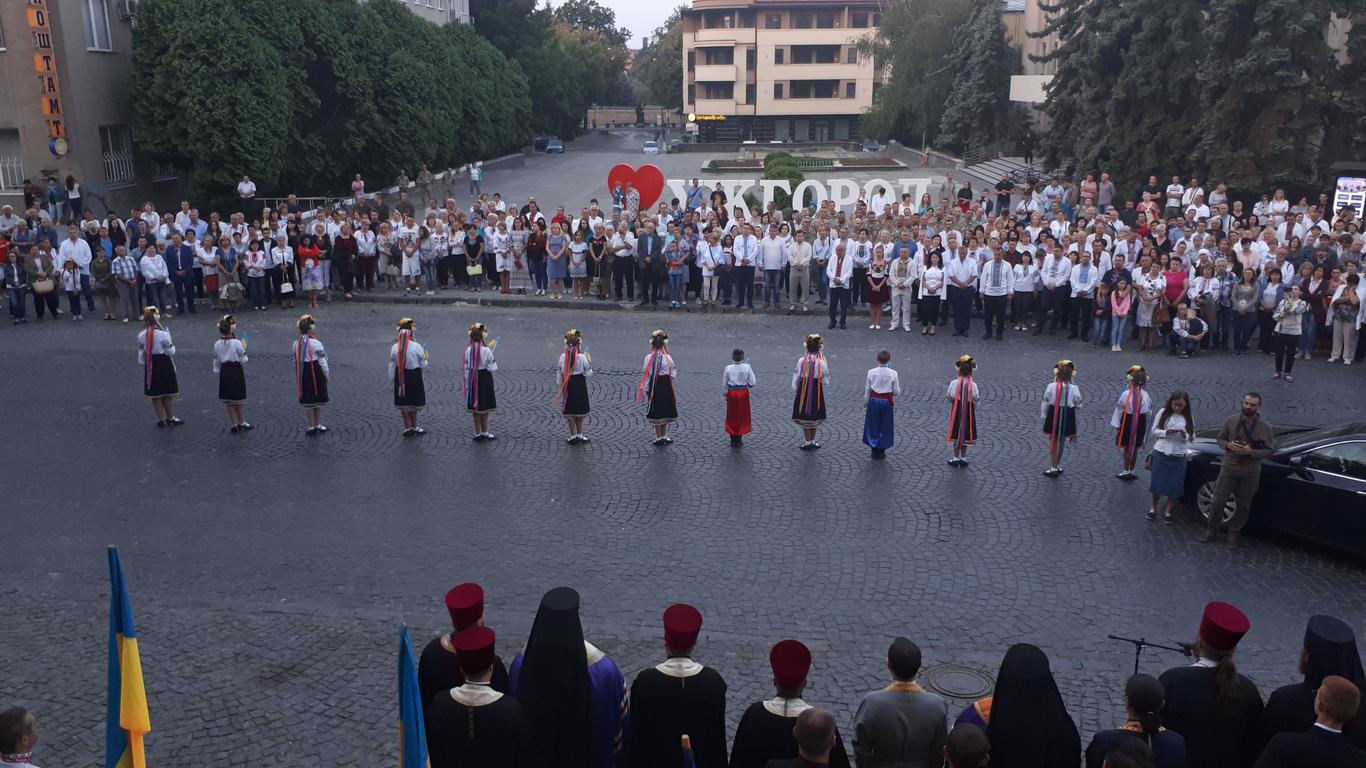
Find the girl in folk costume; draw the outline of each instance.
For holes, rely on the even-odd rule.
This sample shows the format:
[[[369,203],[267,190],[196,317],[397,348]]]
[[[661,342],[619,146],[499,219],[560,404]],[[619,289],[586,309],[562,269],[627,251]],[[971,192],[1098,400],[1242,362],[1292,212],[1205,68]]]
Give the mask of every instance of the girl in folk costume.
[[[949,423],[946,440],[952,450],[952,454],[948,461],[949,466],[968,466],[967,456],[968,446],[976,444],[977,428],[975,408],[979,397],[978,387],[973,377],[977,364],[972,356],[964,354],[955,363],[958,375],[948,386],[946,397],[950,403]]]
[[[495,435],[488,431],[489,414],[497,409],[493,375],[497,368],[493,347],[485,343],[487,328],[483,323],[473,323],[469,329],[469,342],[463,357],[463,383],[466,395],[467,411],[473,416],[474,438],[476,442],[495,439]]]
[[[740,447],[744,436],[752,431],[751,421],[750,389],[758,384],[751,366],[744,361],[745,355],[743,349],[734,349],[732,355],[733,363],[725,367],[723,374],[723,384],[726,394],[726,417],[725,428],[730,437],[731,447]]]
[[[1152,401],[1147,390],[1148,375],[1142,365],[1130,365],[1126,372],[1127,387],[1119,393],[1110,425],[1116,429],[1116,447],[1122,457],[1123,469],[1115,476],[1123,480],[1134,480],[1138,477],[1133,470],[1145,441]]]
[[[149,306],[144,308],[142,316],[145,327],[138,335],[138,361],[144,371],[144,394],[151,400],[157,419],[157,427],[178,426],[184,422],[174,415],[173,403],[178,394],[178,379],[173,359],[175,348],[170,335],[161,325],[159,309]]]
[[[868,371],[866,383],[866,410],[863,442],[870,447],[874,459],[884,459],[886,449],[894,445],[894,397],[902,393],[897,372],[888,366],[892,356],[888,350],[882,349],[877,354],[878,366]]]
[[[824,390],[829,381],[829,370],[822,353],[823,347],[822,337],[818,334],[809,334],[805,340],[805,354],[798,360],[792,383],[795,394],[792,419],[802,428],[804,439],[800,449],[813,450],[822,447],[816,440],[816,428],[826,419],[825,394]]]
[[[1070,441],[1075,442],[1077,429],[1075,411],[1082,401],[1081,391],[1073,382],[1077,370],[1071,360],[1060,360],[1053,370],[1054,382],[1045,388],[1041,405],[1041,417],[1044,421],[1043,434],[1048,437],[1050,465],[1042,474],[1049,477],[1056,477],[1062,474],[1060,464],[1065,442]]]
[[[391,348],[389,374],[394,383],[394,403],[400,412],[404,427],[403,437],[424,435],[426,431],[417,424],[417,414],[426,404],[423,369],[428,366],[428,354],[424,346],[415,341],[415,321],[410,318],[403,318],[398,322],[397,340]]]
[[[312,316],[305,314],[298,319],[299,334],[292,346],[298,401],[305,408],[309,426],[305,435],[314,436],[327,432],[328,428],[320,424],[322,407],[329,402],[328,389],[330,370],[324,346],[314,335],[316,323]]]
[[[656,437],[652,443],[657,446],[674,442],[667,434],[670,423],[677,419],[677,409],[674,382],[676,367],[667,347],[668,335],[664,330],[654,330],[651,335],[651,351],[644,359],[642,377],[639,384],[636,401],[637,405],[648,400],[647,421],[655,427]]]
[[[221,316],[218,325],[221,338],[215,342],[213,370],[219,377],[219,399],[224,404],[231,424],[230,433],[236,433],[254,428],[244,419],[244,408],[247,396],[244,366],[248,359],[245,343],[235,336],[236,320],[231,314]]]
[[[583,423],[590,410],[586,378],[593,376],[590,356],[582,350],[582,334],[576,329],[571,329],[565,333],[565,350],[558,360],[559,384],[558,397],[562,414],[570,430],[570,436],[566,441],[571,445],[589,442],[589,438],[583,433]]]

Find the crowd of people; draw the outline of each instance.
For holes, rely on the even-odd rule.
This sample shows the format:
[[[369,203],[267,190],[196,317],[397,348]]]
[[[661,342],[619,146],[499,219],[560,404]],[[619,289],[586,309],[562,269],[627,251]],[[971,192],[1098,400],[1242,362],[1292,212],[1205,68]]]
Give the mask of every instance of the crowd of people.
[[[827,304],[830,328],[846,328],[849,309],[866,305],[870,328],[931,333],[952,322],[954,335],[967,336],[980,315],[985,339],[1004,339],[1006,331],[1056,334],[1109,349],[1166,350],[1183,358],[1220,351],[1242,356],[1253,348],[1274,358],[1274,377],[1292,381],[1295,361],[1319,355],[1347,365],[1359,359],[1358,332],[1366,317],[1362,224],[1351,206],[1333,212],[1327,195],[1291,204],[1280,190],[1247,207],[1219,185],[1207,192],[1197,178],[1160,185],[1155,175],[1127,200],[1104,173],[1081,181],[1041,180],[1019,187],[1004,177],[994,191],[948,182],[936,201],[928,192],[916,201],[879,190],[844,212],[827,200],[783,212],[771,202],[761,211],[693,179],[685,197],[642,210],[639,192],[627,184],[613,188],[610,209],[592,199],[575,214],[562,206],[544,212],[533,197],[518,205],[472,187],[468,209],[426,185],[401,185],[397,197],[367,193],[358,178],[350,204],[306,212],[293,196],[268,210],[255,204],[254,185],[239,189],[241,210],[203,215],[186,200],[175,213],[158,212],[150,202],[123,218],[111,212],[103,221],[68,201],[0,212],[0,250],[14,323],[24,323],[30,296],[38,317],[62,312],[57,298],[64,293],[73,319],[94,311],[98,294],[104,319],[134,320],[143,304],[190,314],[205,303],[227,312],[354,296],[358,290],[431,294],[452,289],[619,301],[740,310],[796,310]]]

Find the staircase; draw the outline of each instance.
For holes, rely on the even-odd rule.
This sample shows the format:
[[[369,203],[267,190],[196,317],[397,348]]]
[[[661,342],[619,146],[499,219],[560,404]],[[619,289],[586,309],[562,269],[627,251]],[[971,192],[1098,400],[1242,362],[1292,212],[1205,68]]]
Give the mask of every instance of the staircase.
[[[1042,179],[1048,172],[1040,166],[1026,164],[1022,157],[999,157],[964,166],[960,172],[970,177],[975,187],[981,183],[991,188],[1000,180],[1001,173],[1009,173],[1017,183],[1023,183],[1025,177],[1031,175]]]

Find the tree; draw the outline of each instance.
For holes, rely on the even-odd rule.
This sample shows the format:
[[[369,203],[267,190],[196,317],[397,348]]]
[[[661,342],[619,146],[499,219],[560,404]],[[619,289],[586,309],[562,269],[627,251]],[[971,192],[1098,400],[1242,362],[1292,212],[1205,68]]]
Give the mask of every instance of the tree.
[[[542,42],[548,34],[550,20],[548,11],[536,7],[537,0],[470,0],[471,19],[475,29],[509,59],[516,59],[521,52]]]
[[[1324,180],[1328,161],[1341,158],[1325,152],[1346,150],[1346,142],[1331,142],[1328,134],[1350,135],[1351,104],[1339,104],[1346,99],[1356,100],[1359,113],[1359,80],[1344,79],[1344,67],[1325,37],[1326,21],[1333,15],[1343,19],[1362,12],[1363,3],[1344,0],[1227,0],[1214,4],[1207,28],[1204,71],[1222,73],[1220,87],[1206,90],[1206,105],[1198,123],[1200,139],[1197,155],[1201,164],[1218,171],[1219,180],[1236,190],[1261,192],[1276,186],[1310,184]],[[1360,57],[1360,51],[1350,45],[1345,49]]]
[[[617,27],[614,11],[601,5],[595,0],[566,0],[554,9],[553,14],[555,20],[568,25],[572,28],[597,32],[609,45],[626,47],[630,37],[630,30],[624,27]]]
[[[952,73],[943,61],[953,48],[954,31],[960,28],[972,12],[969,0],[890,0],[883,13],[882,23],[876,32],[859,42],[859,51],[890,71],[889,80],[879,91],[879,100],[864,117],[863,129],[865,134],[878,138],[894,138],[909,146],[935,142],[944,104],[952,83]]]
[[[1009,77],[1017,70],[1018,52],[1007,44],[1005,26],[1000,13],[1000,0],[973,0],[974,8],[967,22],[955,32],[956,48],[944,61],[953,78],[940,121],[938,143],[955,151],[994,142],[1010,133],[1012,108],[1009,96]]]
[[[1148,175],[1170,167],[1173,158],[1190,158],[1197,144],[1196,124],[1203,101],[1202,32],[1207,0],[1128,0],[1122,3],[1093,3],[1088,0],[1063,0],[1044,9],[1057,14],[1054,23],[1040,34],[1058,33],[1059,47],[1037,60],[1057,62],[1057,72],[1047,87],[1046,111],[1052,126],[1043,138],[1044,153],[1051,164],[1109,171],[1118,186],[1133,187]]]
[[[682,6],[679,6],[669,17],[645,42],[637,56],[632,71],[633,76],[642,84],[650,103],[659,104],[667,108],[681,109],[683,92]]]
[[[191,186],[211,198],[228,194],[243,174],[250,174],[261,187],[273,187],[285,174],[292,122],[291,85],[279,53],[253,32],[255,24],[241,15],[233,5],[216,0],[145,0],[140,6],[133,57],[134,81],[139,87],[133,113],[142,151],[189,169]],[[277,115],[287,115],[285,120],[269,119]]]

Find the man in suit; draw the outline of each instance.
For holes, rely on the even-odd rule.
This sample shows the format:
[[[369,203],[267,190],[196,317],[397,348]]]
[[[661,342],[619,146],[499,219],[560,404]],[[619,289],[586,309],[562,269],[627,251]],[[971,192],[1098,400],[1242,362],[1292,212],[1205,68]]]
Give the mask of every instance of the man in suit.
[[[194,282],[193,272],[195,251],[193,247],[184,243],[178,230],[171,235],[171,243],[163,256],[171,268],[176,297],[177,309],[178,313],[195,313]]]
[[[648,219],[644,225],[644,234],[640,236],[637,242],[637,257],[639,261],[641,288],[641,302],[638,306],[657,305],[662,283],[664,279],[664,240],[657,234],[654,222]]]
[[[766,768],[812,768],[829,765],[830,752],[834,748],[836,728],[834,718],[827,710],[814,707],[804,711],[798,716],[796,725],[792,730],[798,746],[798,757],[794,759],[775,759],[768,762]]]
[[[1347,743],[1342,734],[1343,725],[1355,716],[1360,702],[1360,693],[1356,686],[1344,678],[1337,676],[1329,676],[1323,679],[1315,699],[1316,723],[1308,731],[1300,733],[1282,733],[1272,738],[1255,764],[1255,768],[1366,768],[1366,754]]]

